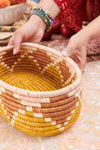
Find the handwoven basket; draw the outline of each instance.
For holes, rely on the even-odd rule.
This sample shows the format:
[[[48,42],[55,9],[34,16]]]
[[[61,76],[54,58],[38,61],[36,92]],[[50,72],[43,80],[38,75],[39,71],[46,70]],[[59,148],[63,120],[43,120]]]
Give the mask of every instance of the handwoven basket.
[[[66,58],[61,55],[61,53],[53,49],[43,46],[37,44],[23,43],[19,53],[13,56],[13,46],[0,49],[0,112],[1,116],[7,120],[10,124],[19,130],[25,133],[35,136],[49,136],[57,134],[62,132],[67,129],[75,122],[78,117],[80,113],[81,105],[80,98],[81,100],[81,72],[77,66],[70,58]]]

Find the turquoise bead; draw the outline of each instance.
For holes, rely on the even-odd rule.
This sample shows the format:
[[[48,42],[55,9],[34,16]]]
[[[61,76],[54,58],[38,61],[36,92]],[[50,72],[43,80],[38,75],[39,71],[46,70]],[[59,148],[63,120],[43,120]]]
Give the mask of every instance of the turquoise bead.
[[[45,10],[45,11],[38,6],[37,8],[34,8],[31,14],[31,15],[35,14],[41,17],[45,23],[46,25],[46,31],[44,32],[48,32],[51,28],[51,24],[53,23],[53,18],[49,15],[49,11],[47,10]]]
[[[49,11],[47,10],[46,9],[45,14],[49,14]]]

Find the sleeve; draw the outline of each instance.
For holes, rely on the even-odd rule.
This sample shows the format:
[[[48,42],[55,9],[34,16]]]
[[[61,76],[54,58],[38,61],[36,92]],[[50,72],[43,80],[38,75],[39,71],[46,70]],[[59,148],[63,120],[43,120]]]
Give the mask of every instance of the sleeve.
[[[62,11],[64,11],[68,8],[70,1],[71,0],[54,0],[59,6]]]
[[[54,0],[59,6],[61,10],[61,13],[62,11],[65,19],[66,17],[66,19],[69,24],[69,25],[73,30],[77,32],[78,31],[81,29],[82,29],[82,22],[85,21],[86,17],[86,8],[85,4],[86,6],[86,1],[84,0],[78,0],[80,1],[74,0],[75,1],[71,0]]]

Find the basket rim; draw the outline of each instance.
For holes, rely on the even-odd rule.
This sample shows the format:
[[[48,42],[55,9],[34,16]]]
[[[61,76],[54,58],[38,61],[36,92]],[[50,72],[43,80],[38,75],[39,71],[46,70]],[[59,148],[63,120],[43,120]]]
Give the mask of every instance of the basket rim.
[[[11,85],[1,80],[0,81],[0,87],[8,90],[9,90],[9,88],[12,93],[24,96],[36,98],[43,98],[54,97],[66,94],[72,91],[76,91],[74,90],[81,84],[81,80],[82,76],[81,77],[81,72],[77,64],[70,58],[68,57],[66,58],[61,54],[62,53],[52,48],[50,48],[46,46],[38,44],[32,43],[22,43],[21,46],[22,49],[25,46],[29,47],[40,48],[42,50],[44,50],[53,54],[62,59],[63,59],[70,64],[71,68],[72,66],[76,74],[77,78],[73,83],[63,88],[53,91],[31,91],[22,89]],[[7,47],[0,48],[0,53],[3,52],[4,52],[8,50],[10,50],[14,48],[14,46],[5,46]]]
[[[22,2],[24,3],[21,3],[13,5],[7,6],[9,7],[0,8],[0,11],[5,11],[11,9],[13,9],[17,7],[21,7],[26,5],[26,2]]]

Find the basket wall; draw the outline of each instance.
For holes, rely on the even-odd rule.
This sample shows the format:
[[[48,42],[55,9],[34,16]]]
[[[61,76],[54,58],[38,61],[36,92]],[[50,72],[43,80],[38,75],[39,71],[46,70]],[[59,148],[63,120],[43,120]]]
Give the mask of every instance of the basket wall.
[[[58,52],[53,49],[43,46],[36,44],[23,43],[19,53],[13,56],[13,47],[8,47],[0,49],[0,112],[1,116],[7,120],[10,124],[19,130],[25,133],[35,136],[49,136],[57,134],[62,132],[67,129],[75,122],[78,117],[80,113],[81,105],[81,73],[79,69],[75,63],[69,58],[65,58]]]

